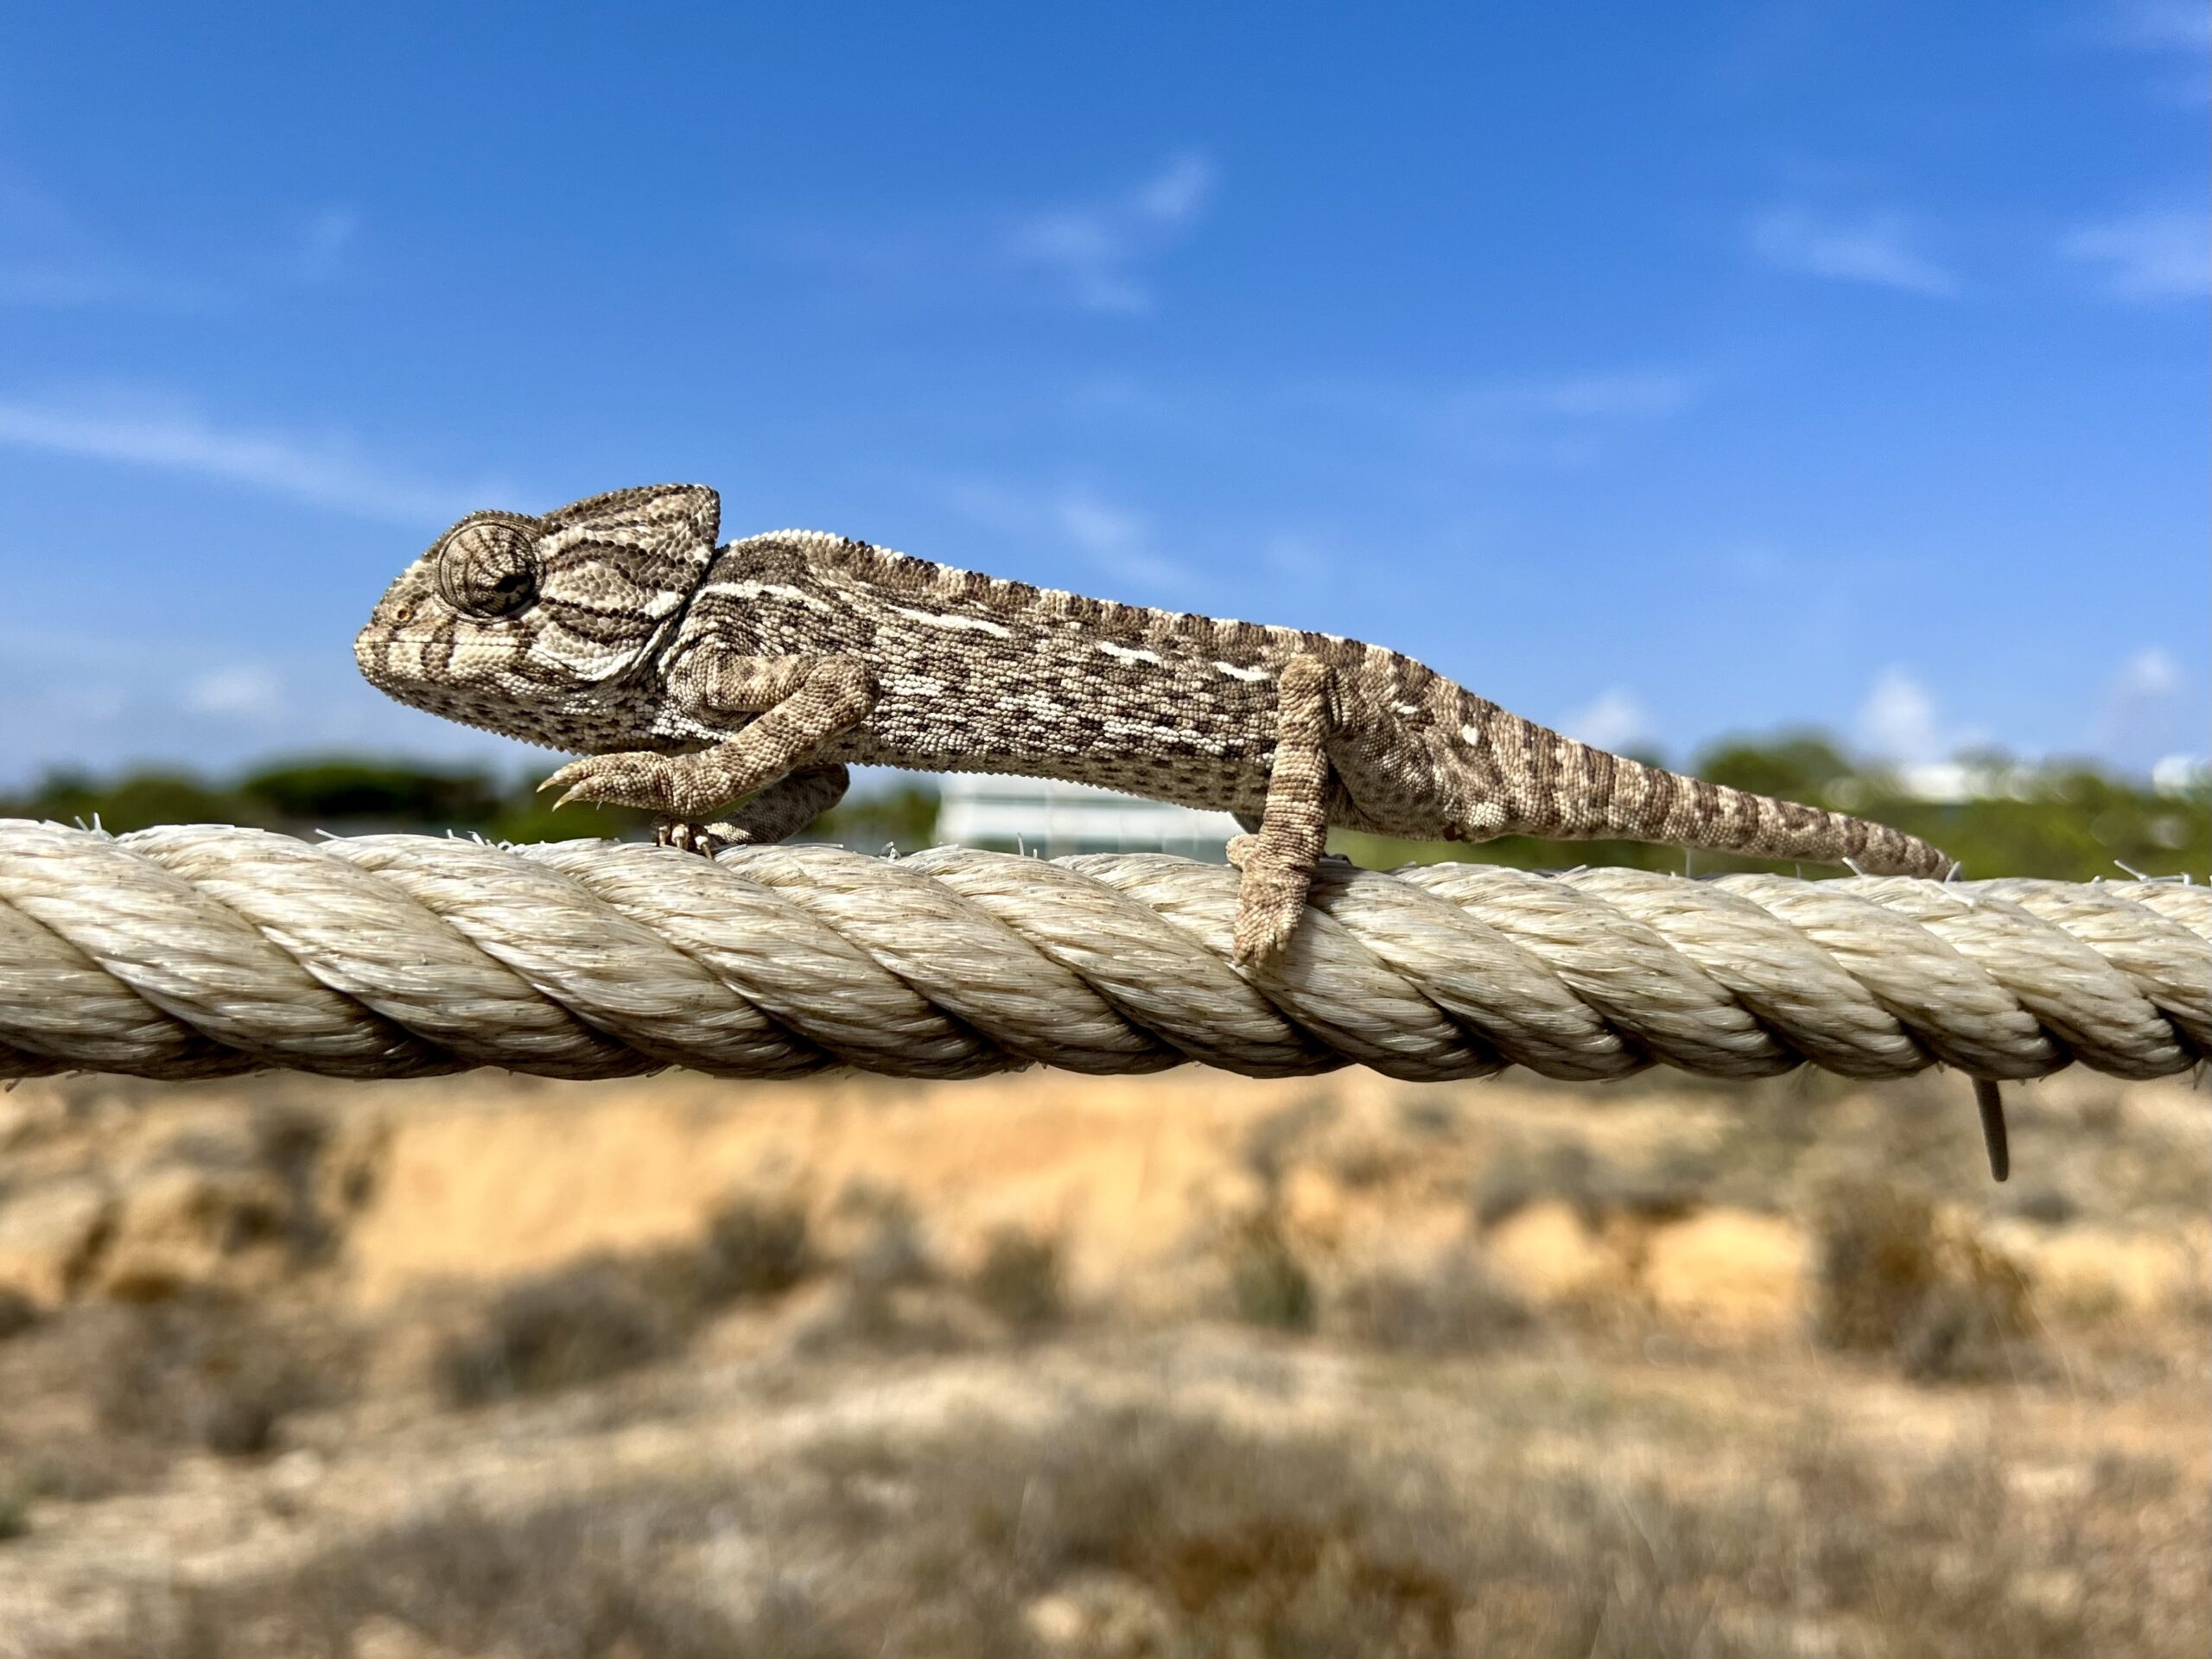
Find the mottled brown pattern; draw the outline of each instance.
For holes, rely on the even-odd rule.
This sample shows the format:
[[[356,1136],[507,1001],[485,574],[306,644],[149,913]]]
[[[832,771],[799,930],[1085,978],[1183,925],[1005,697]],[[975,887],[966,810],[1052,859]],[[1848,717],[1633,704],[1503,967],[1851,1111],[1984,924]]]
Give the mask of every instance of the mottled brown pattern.
[[[684,844],[781,838],[836,801],[849,763],[1020,774],[1080,781],[1234,815],[1259,830],[1236,848],[1243,874],[1237,939],[1240,958],[1269,957],[1288,943],[1327,824],[1425,840],[1616,837],[1821,861],[1852,861],[1870,872],[1940,875],[1949,862],[1936,848],[1881,825],[1677,776],[1591,748],[1516,716],[1398,653],[1340,637],[1118,604],[944,567],[817,531],[778,531],[716,548],[718,498],[701,486],[662,486],[597,496],[538,518],[490,512],[464,519],[396,580],[355,644],[363,673],[394,697],[445,716],[586,756],[549,778],[569,798],[631,804],[664,813]],[[700,821],[750,795],[733,819],[702,828]]]

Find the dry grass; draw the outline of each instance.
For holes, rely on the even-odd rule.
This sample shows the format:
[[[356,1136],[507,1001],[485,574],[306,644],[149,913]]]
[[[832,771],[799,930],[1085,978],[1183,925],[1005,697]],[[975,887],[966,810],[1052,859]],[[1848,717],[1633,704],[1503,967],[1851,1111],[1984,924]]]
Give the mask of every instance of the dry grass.
[[[772,1478],[626,1489],[503,1516],[464,1503],[261,1579],[148,1594],[118,1644],[79,1648],[73,1659],[352,1655],[363,1630],[393,1623],[445,1651],[537,1659],[652,1656],[1149,1653],[1167,1656],[1406,1656],[1509,1653],[1538,1658],[1743,1659],[1790,1651],[1975,1659],[2195,1652],[2189,1626],[2144,1566],[2161,1467],[2116,1464],[2076,1501],[2041,1511],[2024,1503],[1986,1449],[1901,1470],[1808,1423],[1778,1464],[1680,1486],[1590,1465],[1545,1466],[1503,1452],[1471,1479],[1452,1478],[1423,1447],[1253,1429],[1194,1411],[1071,1402],[1040,1426],[968,1417],[928,1434],[853,1431],[814,1442]]]
[[[1495,1275],[1478,1254],[1464,1249],[1446,1254],[1421,1270],[1408,1267],[1377,1268],[1353,1276],[1338,1289],[1332,1301],[1325,1329],[1361,1346],[1386,1350],[1434,1353],[1475,1351],[1491,1348],[1529,1332],[1536,1320],[1528,1304]]]
[[[653,1228],[609,1235],[625,1249],[505,1284],[440,1284],[361,1309],[358,1331],[319,1311],[360,1262],[347,1155],[313,1114],[271,1093],[224,1134],[283,1190],[251,1249],[296,1272],[252,1297],[194,1293],[143,1306],[71,1301],[0,1340],[0,1603],[62,1623],[116,1595],[139,1557],[116,1552],[119,1514],[164,1565],[101,1640],[32,1635],[64,1659],[396,1659],[1145,1654],[1156,1659],[1448,1654],[1948,1659],[2202,1653],[2212,1624],[2200,1398],[2212,1274],[2174,1278],[2114,1218],[2154,1217],[2185,1255],[2206,1180],[2190,1100],[2023,1095],[2014,1119],[2034,1193],[1986,1185],[1969,1101],[1936,1078],[1904,1103],[1793,1081],[1675,1108],[1652,1087],[1620,1114],[1438,1089],[1398,1097],[1306,1084],[1192,1132],[1217,1084],[1168,1109],[1132,1092],[1115,1114],[1158,1111],[1157,1130],[978,1160],[992,1118],[948,1090],[940,1136],[922,1091],[867,1096],[823,1122],[812,1164],[764,1139],[758,1099],[730,1107],[731,1138]],[[1709,1230],[1713,1284],[1744,1266],[1728,1239],[1783,1237],[1778,1320],[1744,1332],[1642,1294],[1676,1216],[1726,1195],[1764,1211],[1758,1229]],[[1517,1207],[1560,1198],[1580,1212],[1605,1318],[1585,1319],[1529,1267],[1529,1242],[1577,1233],[1560,1214],[1487,1236]],[[2105,1228],[2133,1300],[2088,1336],[2059,1292],[2102,1245]],[[780,1184],[681,1232],[732,1169]],[[852,1163],[889,1125],[912,1140],[895,1170]],[[2039,1262],[2054,1306],[2044,1310],[1995,1240]],[[545,1135],[569,1134],[577,1092],[545,1089]],[[1142,1163],[1103,1180],[1087,1161],[1143,1141]],[[1055,1215],[1061,1233],[991,1232],[1007,1213]],[[1069,1262],[1083,1263],[1081,1318],[1068,1316]],[[2075,1256],[2035,1255],[2078,1225]]]

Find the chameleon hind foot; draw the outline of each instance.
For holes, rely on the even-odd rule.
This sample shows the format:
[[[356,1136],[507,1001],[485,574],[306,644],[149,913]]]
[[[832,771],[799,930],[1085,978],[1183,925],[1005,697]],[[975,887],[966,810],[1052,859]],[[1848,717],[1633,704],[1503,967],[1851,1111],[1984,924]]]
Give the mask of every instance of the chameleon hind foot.
[[[1312,877],[1311,870],[1268,855],[1258,836],[1241,834],[1228,843],[1228,858],[1240,871],[1237,908],[1233,928],[1233,959],[1239,964],[1263,963],[1280,957],[1287,948],[1302,914]]]
[[[655,826],[654,839],[657,845],[671,847],[711,858],[728,847],[748,844],[755,839],[741,826],[726,821],[705,823],[684,820],[663,818]]]

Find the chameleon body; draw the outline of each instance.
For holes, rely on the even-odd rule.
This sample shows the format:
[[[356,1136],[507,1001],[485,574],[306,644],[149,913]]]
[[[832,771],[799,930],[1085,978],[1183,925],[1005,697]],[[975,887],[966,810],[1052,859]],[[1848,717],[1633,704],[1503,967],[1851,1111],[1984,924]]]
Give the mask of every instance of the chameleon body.
[[[1858,866],[1871,873],[1941,875],[1950,861],[1933,846],[1880,824],[1699,781],[1591,747],[1516,716],[1398,652],[1332,635],[1124,605],[984,576],[816,531],[777,531],[717,546],[718,497],[702,486],[659,486],[597,496],[537,518],[487,512],[463,519],[394,582],[355,643],[365,676],[395,698],[442,715],[582,756],[545,780],[562,798],[633,805],[662,815],[664,839],[695,848],[787,837],[837,801],[852,763],[1070,779],[1237,817],[1247,831],[1230,849],[1242,873],[1234,943],[1240,961],[1270,957],[1289,942],[1330,825],[1404,838],[1473,842],[1515,833],[1553,839],[1611,837]]]

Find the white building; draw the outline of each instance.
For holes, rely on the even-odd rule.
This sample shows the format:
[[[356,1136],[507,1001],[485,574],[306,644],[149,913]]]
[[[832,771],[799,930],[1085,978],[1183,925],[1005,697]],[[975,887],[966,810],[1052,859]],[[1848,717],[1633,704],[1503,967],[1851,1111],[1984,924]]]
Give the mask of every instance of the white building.
[[[1050,857],[1094,852],[1163,851],[1219,861],[1227,839],[1239,831],[1233,817],[1138,798],[1084,785],[983,774],[955,773],[942,776],[937,834],[942,842],[1020,851]]]

